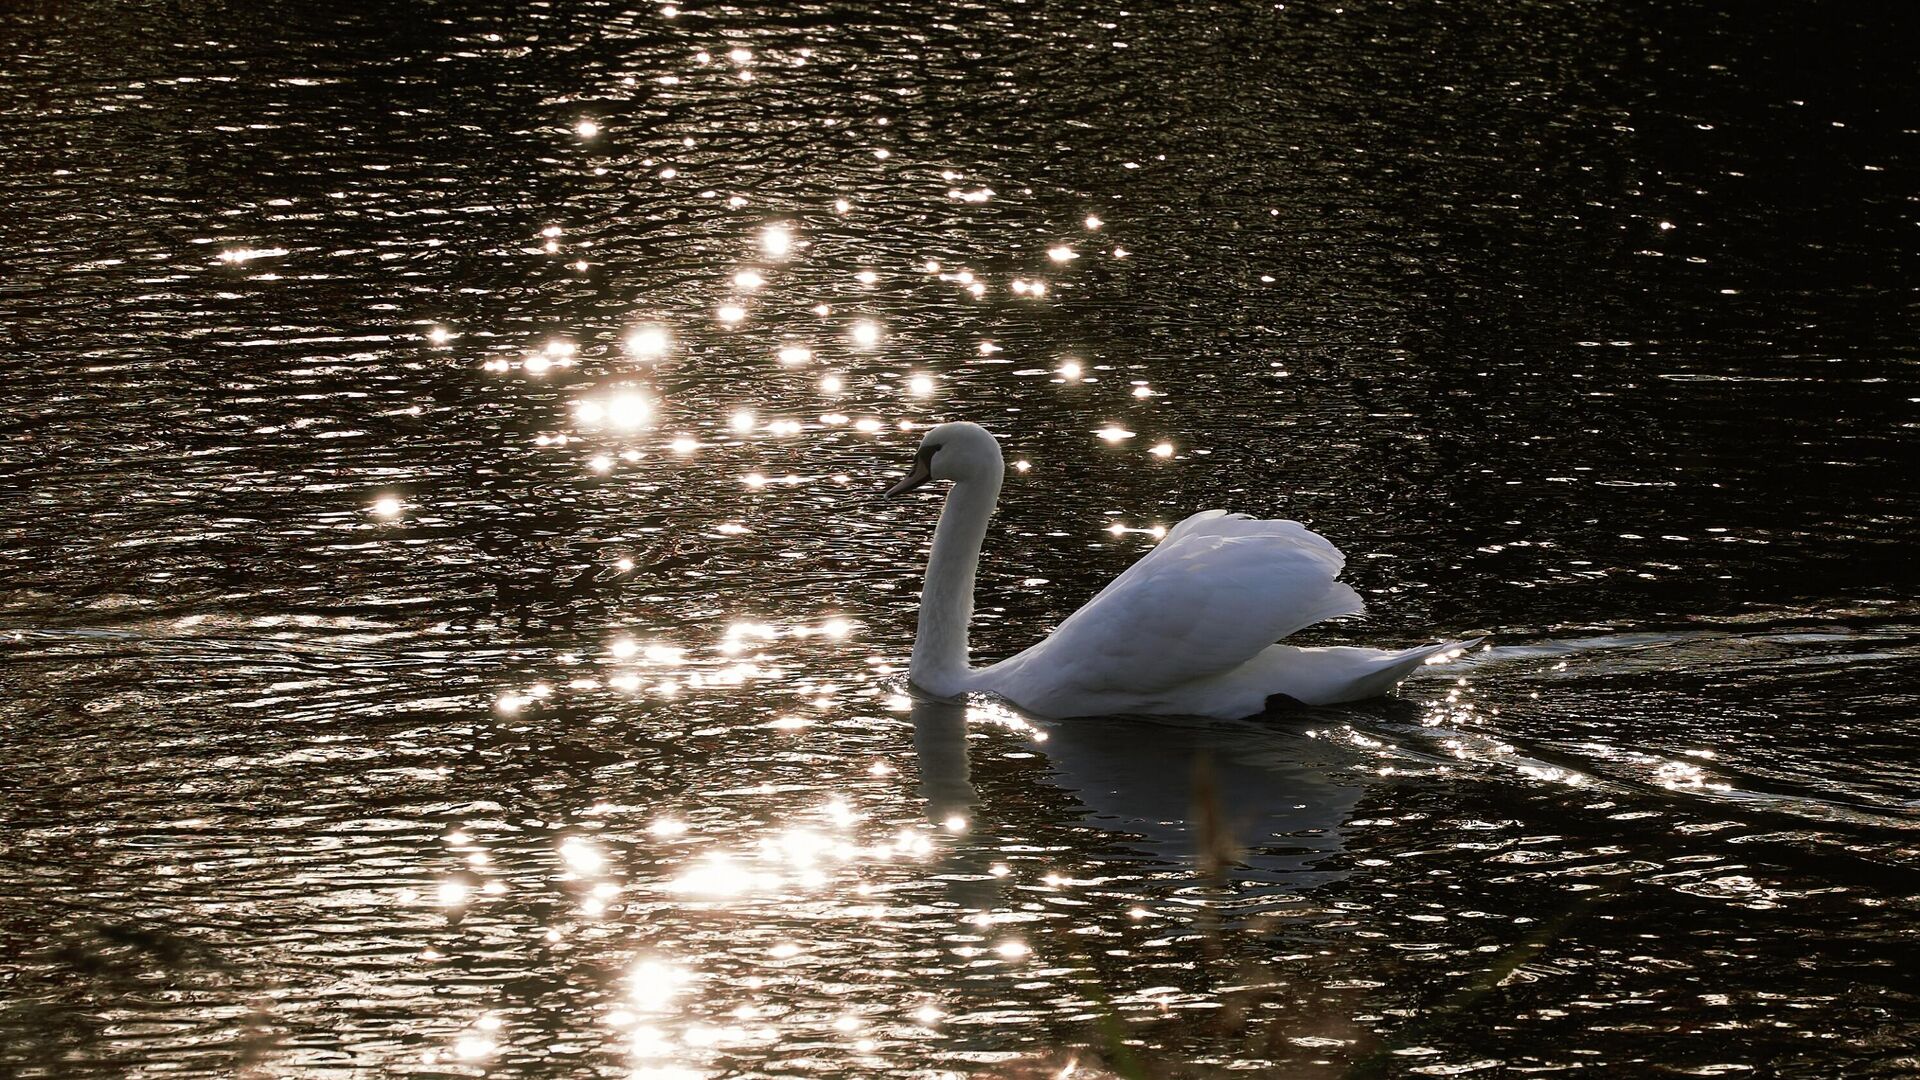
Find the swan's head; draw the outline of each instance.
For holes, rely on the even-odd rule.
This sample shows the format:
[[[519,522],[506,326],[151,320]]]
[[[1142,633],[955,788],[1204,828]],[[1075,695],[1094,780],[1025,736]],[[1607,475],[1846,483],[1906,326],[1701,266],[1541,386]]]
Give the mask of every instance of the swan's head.
[[[884,493],[890,497],[911,491],[933,480],[1000,480],[1004,470],[1002,455],[997,440],[983,428],[975,424],[963,421],[943,424],[931,428],[922,440],[912,466],[907,475]]]

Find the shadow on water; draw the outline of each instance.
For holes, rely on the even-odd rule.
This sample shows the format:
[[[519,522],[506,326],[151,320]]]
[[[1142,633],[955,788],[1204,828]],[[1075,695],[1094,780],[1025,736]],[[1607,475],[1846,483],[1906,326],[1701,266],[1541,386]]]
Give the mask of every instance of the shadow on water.
[[[1115,716],[1054,721],[1028,717],[1001,704],[945,701],[914,691],[912,709],[915,745],[929,820],[937,825],[971,820],[984,798],[973,781],[968,745],[970,731],[989,726],[1011,729],[1014,738],[1046,759],[1046,781],[1070,795],[1083,810],[1085,823],[1111,835],[1116,849],[1157,864],[1224,870],[1229,863],[1236,878],[1301,888],[1323,883],[1338,875],[1314,867],[1341,847],[1341,827],[1362,794],[1347,772],[1357,759],[1346,747],[1309,737],[1293,720],[1232,722]]]

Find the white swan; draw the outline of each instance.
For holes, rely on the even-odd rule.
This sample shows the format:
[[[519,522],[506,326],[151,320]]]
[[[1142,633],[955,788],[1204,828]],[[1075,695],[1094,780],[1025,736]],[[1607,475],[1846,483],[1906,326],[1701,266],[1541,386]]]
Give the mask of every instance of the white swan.
[[[1005,473],[999,444],[986,430],[972,423],[954,421],[927,431],[909,473],[885,493],[891,498],[938,478],[954,482],[935,530],[908,676],[914,685],[941,698],[988,691],[1044,718],[1112,714],[1173,714],[1236,719],[1261,712],[1276,694],[1315,706],[1383,695],[1426,661],[1472,643],[1440,643],[1397,652],[1345,647],[1303,648],[1273,643],[1307,626],[1365,610],[1359,595],[1337,579],[1345,558],[1330,542],[1298,523],[1209,510],[1189,517],[1042,642],[987,668],[970,667],[968,634],[978,559]]]

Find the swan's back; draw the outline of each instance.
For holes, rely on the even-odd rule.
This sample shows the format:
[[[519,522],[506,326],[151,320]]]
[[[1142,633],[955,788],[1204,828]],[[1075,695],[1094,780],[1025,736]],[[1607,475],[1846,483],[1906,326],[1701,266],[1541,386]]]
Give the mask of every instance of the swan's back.
[[[1185,685],[1229,674],[1281,638],[1322,620],[1361,613],[1365,606],[1352,589],[1336,580],[1345,559],[1332,543],[1295,521],[1258,519],[1211,510],[1185,519],[1156,547],[1067,620],[1046,641],[982,673],[979,688],[995,691],[1034,711],[1054,715],[1072,715],[1084,703],[1115,703],[1164,701]]]

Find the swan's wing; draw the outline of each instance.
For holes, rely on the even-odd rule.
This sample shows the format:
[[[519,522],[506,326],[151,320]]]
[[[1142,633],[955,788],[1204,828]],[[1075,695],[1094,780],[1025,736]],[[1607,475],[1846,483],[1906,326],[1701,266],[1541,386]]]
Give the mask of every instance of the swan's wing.
[[[1233,668],[1285,636],[1324,619],[1361,613],[1365,606],[1352,589],[1336,580],[1345,559],[1331,543],[1293,520],[1263,520],[1211,511],[1185,519],[1159,544],[1036,647],[1029,661],[1059,680],[1106,692],[1153,692]]]
[[[1331,562],[1331,574],[1335,577],[1344,566],[1344,555],[1328,540],[1297,522],[1280,519],[1257,519],[1247,514],[1215,509],[1197,512],[1177,523],[1157,545],[1114,579],[1096,596],[1096,600],[1126,583],[1162,554],[1174,549],[1182,539],[1200,535],[1233,536],[1287,533],[1296,537],[1301,545],[1321,553]]]

